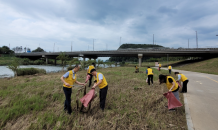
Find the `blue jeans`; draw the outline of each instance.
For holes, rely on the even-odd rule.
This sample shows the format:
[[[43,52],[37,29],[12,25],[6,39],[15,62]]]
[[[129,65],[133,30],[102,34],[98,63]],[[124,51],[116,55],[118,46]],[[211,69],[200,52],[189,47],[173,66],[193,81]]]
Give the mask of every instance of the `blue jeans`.
[[[64,110],[67,110],[69,115],[70,114],[72,113],[71,103],[71,100],[72,88],[69,88],[63,87],[63,90],[65,94],[66,99],[64,105]]]

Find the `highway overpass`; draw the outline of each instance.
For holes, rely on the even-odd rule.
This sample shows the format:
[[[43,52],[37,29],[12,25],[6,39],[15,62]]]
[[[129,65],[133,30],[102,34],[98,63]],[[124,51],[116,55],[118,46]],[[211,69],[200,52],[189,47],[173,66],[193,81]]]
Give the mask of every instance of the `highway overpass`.
[[[78,51],[68,52],[64,52],[65,54],[70,56],[71,57],[82,57],[85,61],[85,57],[86,58],[92,59],[90,58],[96,59],[99,57],[138,57],[139,59],[139,66],[141,66],[141,59],[143,56],[146,57],[164,57],[168,55],[168,56],[173,57],[203,57],[205,58],[218,57],[218,48],[184,48],[182,49],[127,49],[119,50],[99,51]],[[48,59],[56,59],[56,58],[61,52],[34,52],[30,53],[17,53],[15,54],[16,56],[21,58],[38,59],[43,57],[47,59],[45,60],[48,61]]]

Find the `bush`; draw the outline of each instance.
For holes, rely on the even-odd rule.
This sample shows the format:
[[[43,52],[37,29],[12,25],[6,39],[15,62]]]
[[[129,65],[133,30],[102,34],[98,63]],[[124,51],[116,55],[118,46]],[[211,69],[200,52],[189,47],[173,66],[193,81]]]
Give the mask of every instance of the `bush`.
[[[120,61],[120,66],[125,66],[125,62],[123,60],[121,63]]]
[[[41,60],[35,60],[34,63],[35,61],[35,65],[41,65],[45,64],[45,61]]]
[[[40,74],[46,74],[46,70],[44,69],[30,68],[19,68],[17,71],[17,76],[31,75],[39,73]]]

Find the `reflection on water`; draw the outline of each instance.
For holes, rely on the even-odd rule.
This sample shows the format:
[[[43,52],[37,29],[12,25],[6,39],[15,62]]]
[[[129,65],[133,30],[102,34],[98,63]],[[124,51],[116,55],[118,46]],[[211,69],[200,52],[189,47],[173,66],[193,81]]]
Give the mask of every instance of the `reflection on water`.
[[[38,65],[23,65],[19,67],[22,68],[34,68],[45,69],[47,73],[58,72],[62,70],[62,67],[60,66],[54,66]],[[13,71],[11,71],[11,70],[6,67],[8,66],[0,66],[0,78],[9,77],[13,77],[14,75]],[[105,68],[109,67],[107,65],[106,64]],[[64,70],[67,70],[67,67],[65,67]],[[100,67],[105,67],[102,65],[100,65]],[[112,67],[115,67],[113,64]]]

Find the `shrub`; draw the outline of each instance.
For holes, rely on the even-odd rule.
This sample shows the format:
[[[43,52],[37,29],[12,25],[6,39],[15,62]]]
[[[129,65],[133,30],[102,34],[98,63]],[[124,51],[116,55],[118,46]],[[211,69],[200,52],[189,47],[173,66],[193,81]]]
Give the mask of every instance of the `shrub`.
[[[39,73],[40,74],[46,74],[46,70],[42,69],[32,68],[19,68],[17,71],[17,76],[31,75]]]

